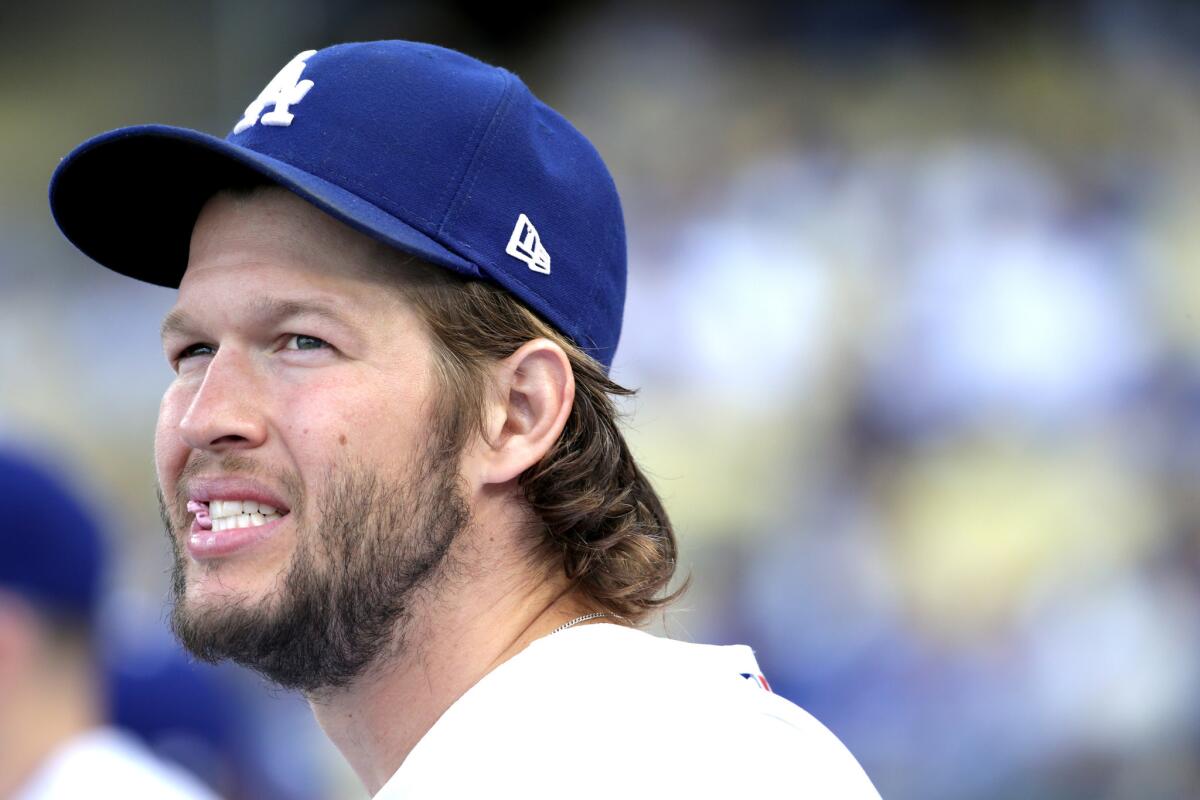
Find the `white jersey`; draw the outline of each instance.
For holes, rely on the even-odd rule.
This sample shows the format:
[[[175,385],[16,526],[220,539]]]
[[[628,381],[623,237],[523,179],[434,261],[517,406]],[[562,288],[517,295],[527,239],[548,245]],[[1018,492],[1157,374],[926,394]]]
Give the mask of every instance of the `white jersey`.
[[[376,796],[375,800],[487,797],[506,798],[729,798],[836,798],[840,800],[879,800],[879,795],[859,764],[839,740],[807,712],[769,691],[749,647],[698,645],[669,640],[611,623],[572,628],[540,639],[481,679],[444,713]]]
[[[95,800],[217,800],[217,796],[201,782],[181,768],[160,760],[131,736],[111,728],[101,728],[78,735],[55,750],[10,800],[76,800],[81,797]]]

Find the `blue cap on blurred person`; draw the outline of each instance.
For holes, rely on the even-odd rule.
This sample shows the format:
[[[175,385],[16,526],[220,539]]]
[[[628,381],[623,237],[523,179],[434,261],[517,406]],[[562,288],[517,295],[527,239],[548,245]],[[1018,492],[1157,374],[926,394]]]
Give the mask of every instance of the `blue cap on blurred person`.
[[[103,541],[95,520],[58,477],[28,455],[7,447],[0,447],[0,495],[8,499],[0,524],[0,590],[17,593],[44,611],[55,615],[90,620],[98,604],[105,557]]]
[[[341,221],[393,247],[470,278],[486,279],[508,290],[606,367],[610,365],[620,336],[626,284],[626,250],[623,218],[614,182],[595,148],[570,123],[542,102],[514,74],[445,48],[403,40],[338,45],[297,55],[274,77],[223,139],[189,129],[156,125],[130,127],[104,133],[78,146],[57,168],[50,186],[51,210],[60,229],[81,251],[104,266],[143,281],[175,288],[186,269],[191,231],[201,206],[213,193],[250,172],[283,186]]]
[[[229,671],[192,660],[172,642],[161,649],[138,647],[109,650],[107,675],[111,722],[136,735],[159,756],[180,764],[226,796],[237,795],[257,798],[272,795],[266,791],[242,792],[232,791],[235,787],[252,779],[263,780],[261,766],[255,763],[244,735],[249,723],[243,701]]]

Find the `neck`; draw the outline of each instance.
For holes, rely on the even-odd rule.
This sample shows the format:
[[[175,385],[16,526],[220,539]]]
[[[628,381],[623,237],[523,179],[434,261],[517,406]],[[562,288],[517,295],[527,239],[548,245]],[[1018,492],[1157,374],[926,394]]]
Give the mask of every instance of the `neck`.
[[[469,570],[456,580],[447,578],[437,597],[405,624],[403,646],[349,687],[308,698],[319,724],[345,757],[371,794],[377,793],[446,709],[486,674],[562,624],[592,610],[567,588],[566,579],[513,580],[514,572],[497,568],[499,562],[491,559],[489,569]]]

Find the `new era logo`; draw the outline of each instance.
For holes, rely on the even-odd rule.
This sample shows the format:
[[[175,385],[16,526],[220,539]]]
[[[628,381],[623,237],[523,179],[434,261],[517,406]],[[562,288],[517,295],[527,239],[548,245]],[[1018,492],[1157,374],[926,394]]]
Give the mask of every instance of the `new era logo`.
[[[528,265],[531,270],[548,275],[551,270],[551,257],[542,244],[538,232],[527,216],[523,212],[519,217],[512,233],[506,249],[506,253],[520,260]]]

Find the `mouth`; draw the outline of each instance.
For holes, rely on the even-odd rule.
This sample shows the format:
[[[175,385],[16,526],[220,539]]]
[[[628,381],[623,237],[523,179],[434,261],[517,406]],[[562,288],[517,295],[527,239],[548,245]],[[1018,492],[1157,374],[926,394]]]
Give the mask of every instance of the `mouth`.
[[[289,515],[289,509],[277,498],[257,487],[224,485],[213,482],[212,486],[193,486],[186,510],[194,517],[186,541],[187,550],[197,561],[229,556],[268,537]]]
[[[252,500],[213,500],[206,503],[194,500],[188,502],[187,510],[195,515],[195,522],[201,528],[218,532],[238,528],[259,527],[282,518],[287,512],[281,512],[273,506]]]

